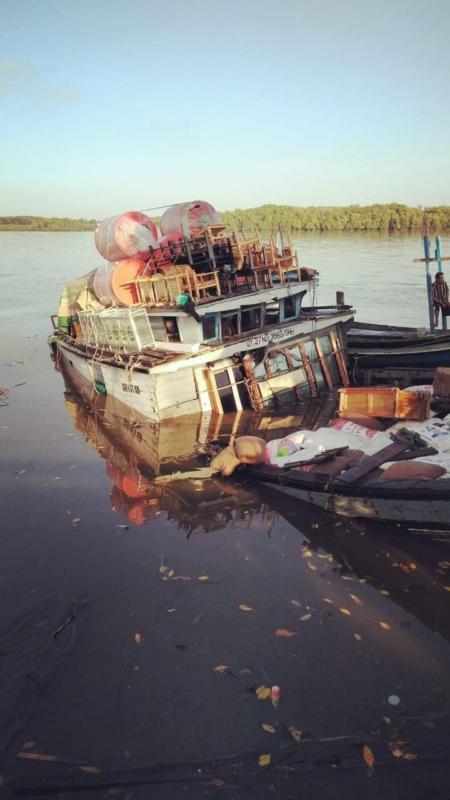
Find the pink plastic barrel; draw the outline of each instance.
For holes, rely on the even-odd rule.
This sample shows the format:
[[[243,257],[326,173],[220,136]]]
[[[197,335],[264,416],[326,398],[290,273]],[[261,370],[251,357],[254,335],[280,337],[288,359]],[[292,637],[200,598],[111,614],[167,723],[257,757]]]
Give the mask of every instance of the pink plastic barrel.
[[[121,215],[107,218],[100,223],[95,233],[95,243],[98,251],[106,260],[115,262],[127,258],[147,259],[149,254],[149,248],[158,246],[158,229],[151,219],[141,212],[128,212]]]
[[[212,224],[217,224],[221,221],[220,216],[211,204],[205,201],[197,200],[196,201],[188,202],[171,206],[162,215],[160,224],[162,236],[175,235],[183,235],[187,238],[194,236],[203,228]]]
[[[126,259],[114,263],[109,262],[96,270],[93,280],[93,290],[98,300],[106,307],[113,305],[117,305],[127,307],[135,304],[138,300],[137,292],[133,282],[145,272],[146,266],[142,260],[136,259]]]

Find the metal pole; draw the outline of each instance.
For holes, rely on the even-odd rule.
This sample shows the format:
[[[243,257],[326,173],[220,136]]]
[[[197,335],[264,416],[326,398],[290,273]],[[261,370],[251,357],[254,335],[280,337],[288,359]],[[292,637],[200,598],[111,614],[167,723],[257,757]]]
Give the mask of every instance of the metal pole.
[[[428,302],[429,314],[430,331],[433,335],[435,333],[434,312],[432,294],[432,281],[430,273],[429,261],[430,257],[430,242],[428,236],[424,234],[423,239],[424,252],[426,267],[426,281]]]
[[[440,272],[442,271],[441,252],[441,241],[440,236],[435,236],[435,257],[438,271]],[[442,327],[443,331],[447,331],[447,318],[446,314],[442,313]]]

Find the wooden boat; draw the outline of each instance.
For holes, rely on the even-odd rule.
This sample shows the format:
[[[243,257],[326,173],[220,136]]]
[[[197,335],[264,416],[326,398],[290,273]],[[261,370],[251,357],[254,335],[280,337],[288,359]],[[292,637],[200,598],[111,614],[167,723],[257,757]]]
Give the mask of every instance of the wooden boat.
[[[438,367],[450,367],[450,331],[432,334],[424,328],[401,327],[366,323],[351,322],[346,331],[346,350],[350,371],[356,383],[367,385],[396,384],[402,386],[432,382],[434,370]]]
[[[149,263],[142,262],[143,274],[132,275],[136,262],[123,268],[124,261],[106,265],[97,281],[93,273],[65,287],[51,342],[59,358],[97,391],[107,393],[158,422],[166,418],[201,412],[225,413],[245,409],[272,410],[327,393],[349,383],[343,351],[344,325],[354,318],[351,306],[307,306],[303,301],[307,294],[314,291],[319,278],[315,270],[300,266],[296,252],[286,240],[279,250],[273,240],[264,243],[257,235],[250,240],[215,223],[164,248],[163,258],[170,258],[161,271],[153,269],[158,249],[149,253]],[[125,276],[112,285],[110,278],[118,271]]]
[[[450,479],[443,478],[432,480],[402,481],[366,480],[360,484],[345,484],[338,476],[332,477],[316,473],[303,473],[293,469],[285,470],[269,465],[248,465],[239,469],[236,475],[247,480],[256,481],[263,486],[268,486],[280,494],[315,505],[326,511],[346,517],[355,517],[400,523],[412,523],[431,528],[436,527],[450,531]]]
[[[130,413],[129,407],[109,394],[99,395],[92,390],[86,395],[87,386],[75,370],[66,367],[63,361],[63,376],[66,381],[66,406],[75,426],[107,462],[107,472],[113,483],[112,504],[133,525],[146,524],[157,510],[179,511],[185,513],[186,525],[191,525],[193,519],[201,518],[203,529],[213,530],[217,522],[216,515],[234,496],[238,509],[248,501],[248,488],[270,488],[280,499],[280,505],[287,497],[342,516],[410,524],[429,529],[438,528],[450,531],[450,480],[443,479],[411,482],[367,480],[361,485],[345,485],[336,478],[263,465],[241,466],[235,474],[236,480],[231,482],[212,477],[205,449],[210,441],[228,442],[230,437],[245,434],[273,437],[273,433],[283,436],[293,429],[326,425],[335,413],[335,398],[306,403],[303,415],[282,417],[241,413],[232,415],[200,414],[167,420],[160,425],[151,425],[151,419],[135,409]]]

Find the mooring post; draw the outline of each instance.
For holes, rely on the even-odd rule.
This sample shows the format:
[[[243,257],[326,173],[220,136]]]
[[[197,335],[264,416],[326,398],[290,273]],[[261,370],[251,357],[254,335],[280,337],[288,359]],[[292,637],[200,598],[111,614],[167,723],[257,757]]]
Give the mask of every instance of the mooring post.
[[[435,332],[434,315],[434,311],[432,293],[432,282],[429,263],[430,259],[430,243],[428,235],[423,235],[423,242],[426,270],[426,280],[429,314],[430,332],[434,334]]]
[[[437,265],[437,271],[442,272],[441,251],[441,241],[440,236],[435,236],[435,258]],[[442,311],[442,327],[443,331],[447,331],[447,316]]]

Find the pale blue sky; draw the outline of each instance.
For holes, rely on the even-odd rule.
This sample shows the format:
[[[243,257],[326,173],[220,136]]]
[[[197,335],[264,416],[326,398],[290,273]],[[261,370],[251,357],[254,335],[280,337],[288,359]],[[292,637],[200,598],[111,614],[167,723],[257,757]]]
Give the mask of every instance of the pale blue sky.
[[[4,27],[0,35],[0,171],[1,179],[0,214],[32,214],[100,217],[126,210],[202,198],[222,209],[275,203],[323,205],[398,201],[416,205],[450,203],[450,0],[382,0],[365,2],[321,0],[227,0],[167,0],[158,3],[141,0],[16,0],[3,6]]]

